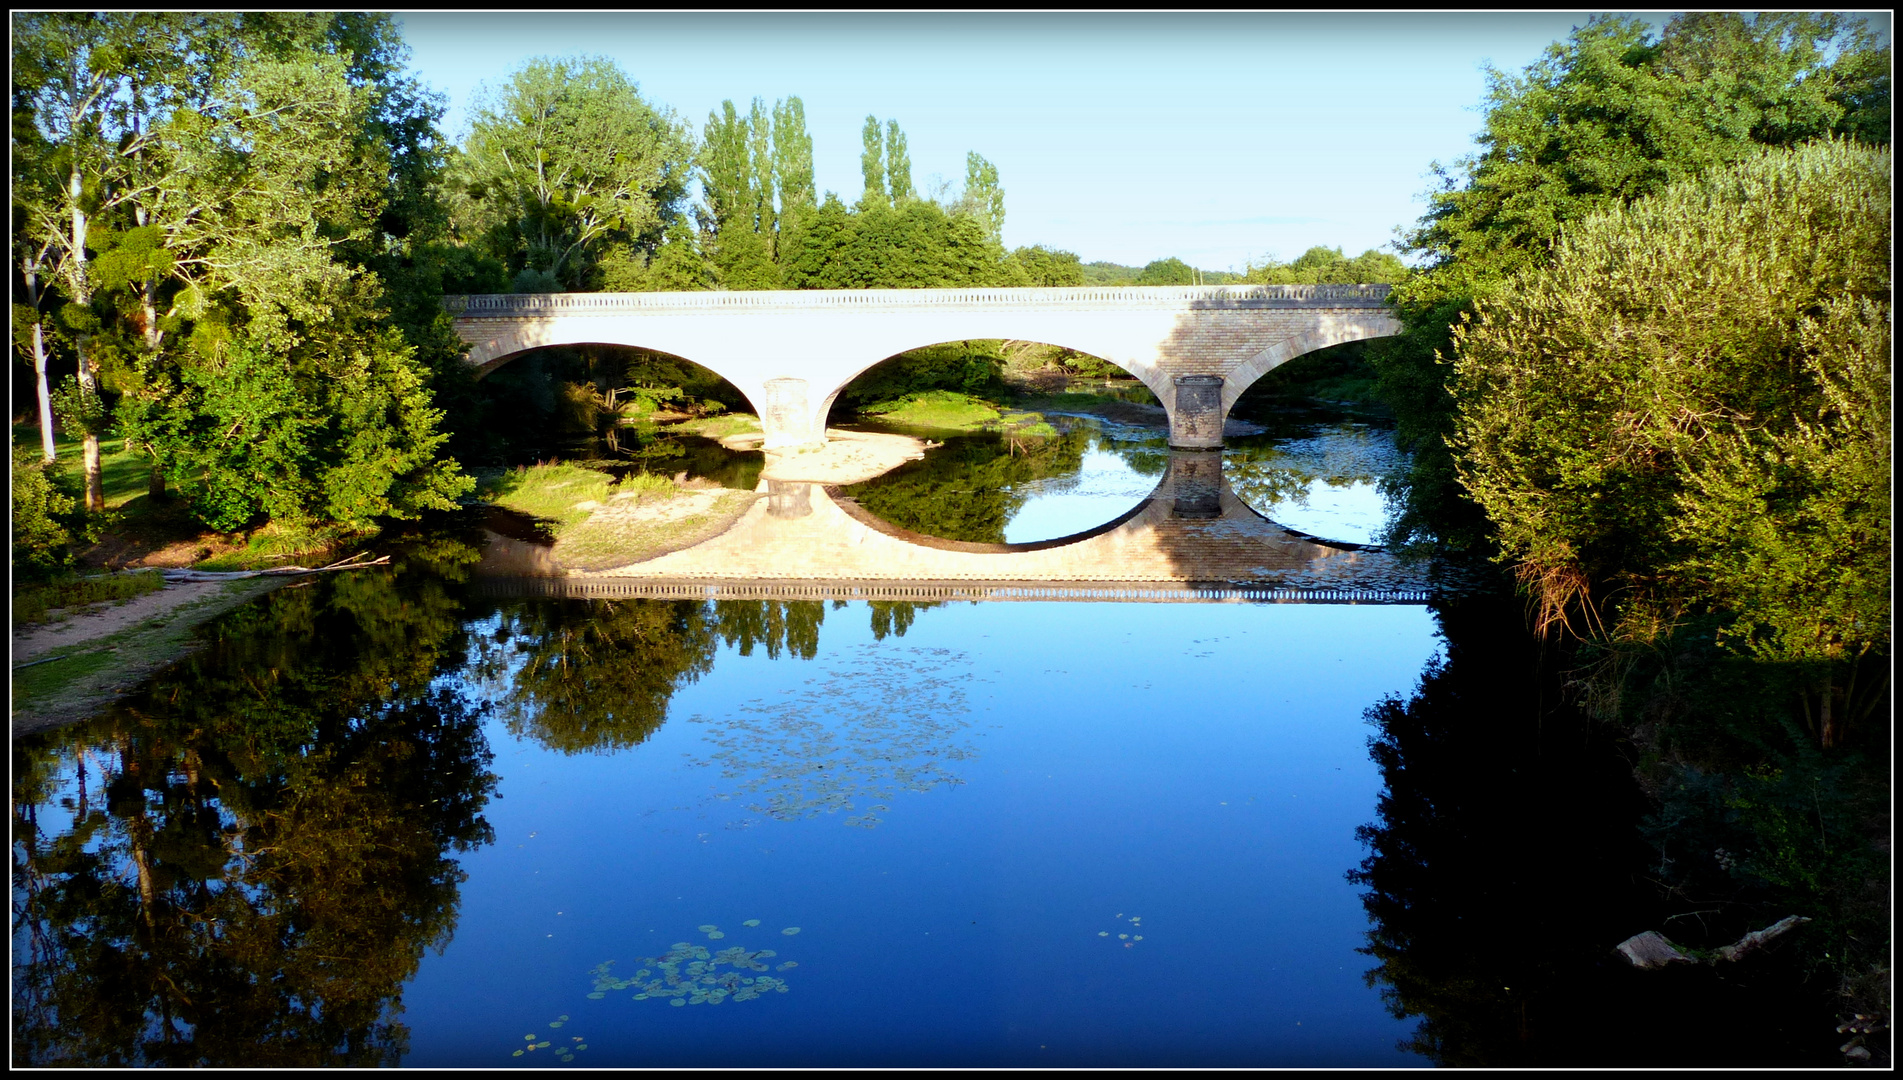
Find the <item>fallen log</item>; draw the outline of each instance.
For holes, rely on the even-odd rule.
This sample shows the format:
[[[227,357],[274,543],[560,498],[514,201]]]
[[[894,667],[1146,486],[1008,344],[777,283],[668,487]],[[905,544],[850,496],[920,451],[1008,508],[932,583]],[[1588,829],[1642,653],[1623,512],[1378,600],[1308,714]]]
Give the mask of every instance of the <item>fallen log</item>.
[[[1615,951],[1631,965],[1642,970],[1651,970],[1677,963],[1701,962],[1710,965],[1721,960],[1735,962],[1810,920],[1800,916],[1789,916],[1763,929],[1747,933],[1733,944],[1721,947],[1708,957],[1688,956],[1657,931],[1647,931],[1627,939],[1615,947]]]
[[[299,576],[336,571],[360,569],[389,563],[391,557],[387,555],[361,562],[369,553],[360,554],[317,568],[296,566],[256,570],[221,572],[190,569],[169,569],[162,571],[163,579],[169,583],[181,583],[235,580],[263,576]]]

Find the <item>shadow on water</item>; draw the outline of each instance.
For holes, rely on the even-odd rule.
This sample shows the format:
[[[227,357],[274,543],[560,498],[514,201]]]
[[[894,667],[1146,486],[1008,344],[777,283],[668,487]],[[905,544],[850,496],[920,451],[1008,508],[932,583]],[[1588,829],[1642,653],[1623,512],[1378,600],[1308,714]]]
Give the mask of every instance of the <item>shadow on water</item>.
[[[1631,747],[1562,702],[1561,672],[1569,662],[1523,630],[1521,603],[1515,598],[1478,596],[1437,606],[1446,653],[1428,665],[1414,694],[1370,708],[1371,751],[1385,781],[1377,820],[1358,831],[1370,854],[1349,879],[1360,886],[1373,926],[1364,952],[1376,962],[1368,975],[1396,1016],[1420,1020],[1409,1046],[1440,1065],[1463,1067],[1841,1065],[1831,1034],[1836,1023],[1821,979],[1806,983],[1792,950],[1767,950],[1736,964],[1675,966],[1647,972],[1629,967],[1613,950],[1619,942],[1650,929],[1688,941],[1698,920],[1724,905],[1718,898],[1672,899],[1654,878],[1657,855],[1643,841],[1639,825],[1650,807],[1633,779]]]

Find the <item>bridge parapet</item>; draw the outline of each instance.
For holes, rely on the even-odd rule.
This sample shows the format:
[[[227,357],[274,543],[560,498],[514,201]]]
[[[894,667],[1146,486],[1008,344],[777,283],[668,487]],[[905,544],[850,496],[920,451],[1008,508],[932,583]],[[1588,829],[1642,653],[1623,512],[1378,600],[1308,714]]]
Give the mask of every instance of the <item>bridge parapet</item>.
[[[1042,288],[798,290],[450,295],[443,298],[444,308],[461,318],[501,318],[673,311],[712,311],[975,307],[1023,309],[1098,310],[1161,309],[1182,311],[1385,307],[1391,286],[1332,284]]]

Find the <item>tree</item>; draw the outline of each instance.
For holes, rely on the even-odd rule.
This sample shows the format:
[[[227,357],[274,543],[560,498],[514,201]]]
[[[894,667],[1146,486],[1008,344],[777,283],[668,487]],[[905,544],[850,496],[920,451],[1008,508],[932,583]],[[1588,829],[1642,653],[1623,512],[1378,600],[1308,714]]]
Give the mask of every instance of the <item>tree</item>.
[[[1311,248],[1291,263],[1284,265],[1270,259],[1261,264],[1249,264],[1243,277],[1248,282],[1262,284],[1313,284],[1336,283],[1350,284],[1397,283],[1407,276],[1408,268],[1396,255],[1371,249],[1352,259],[1346,258],[1341,249],[1318,246]]]
[[[974,217],[983,225],[987,237],[994,242],[1002,244],[1002,227],[1005,215],[1004,192],[1000,185],[996,167],[974,151],[968,152],[964,187],[953,211]]]
[[[567,288],[585,288],[597,256],[617,238],[652,249],[680,209],[692,155],[689,135],[671,114],[649,105],[618,66],[604,57],[580,59],[533,58],[512,74],[503,87],[482,91],[473,109],[471,133],[457,162],[455,209],[469,234],[477,236],[518,275],[545,282],[549,277]]]
[[[702,230],[715,235],[737,225],[749,231],[756,229],[757,197],[755,172],[750,161],[750,120],[738,114],[732,101],[724,101],[719,112],[710,112],[703,129],[697,174],[701,185],[705,207],[701,212]]]
[[[394,22],[383,16],[307,14],[206,16],[164,13],[148,16],[32,17],[23,36],[35,44],[23,100],[66,173],[62,202],[31,212],[66,249],[61,321],[82,357],[67,412],[92,436],[91,505],[98,507],[96,440],[115,417],[130,445],[143,447],[163,473],[205,497],[194,511],[229,528],[243,511],[361,522],[378,515],[411,516],[425,506],[446,506],[469,482],[435,453],[443,440],[414,347],[393,324],[376,267],[397,269],[433,166],[425,133],[436,114],[403,78]],[[259,473],[278,477],[268,499],[252,475],[231,494],[206,483],[225,451],[255,464],[266,447],[284,452]],[[447,320],[434,313],[432,345],[441,356]],[[240,386],[261,392],[256,403],[239,403],[228,391]],[[245,426],[262,420],[280,425],[272,433]],[[110,413],[101,390],[120,395]]]
[[[1621,639],[1652,640],[1690,613],[1724,613],[1723,638],[1766,660],[1845,662],[1888,650],[1891,154],[1840,139],[1767,152],[1574,223],[1556,247],[1549,265],[1508,278],[1454,334],[1455,459],[1462,485],[1491,522],[1501,550],[1541,601],[1546,620]],[[1825,678],[1822,741],[1831,745],[1834,692]]]
[[[906,139],[896,120],[888,120],[885,143],[888,196],[895,205],[915,200],[917,196],[913,184],[912,173]]]
[[[1393,301],[1408,330],[1373,350],[1385,398],[1397,416],[1397,439],[1413,456],[1390,541],[1484,550],[1489,543],[1484,519],[1459,488],[1445,442],[1453,426],[1453,404],[1446,385],[1450,327],[1518,269],[1544,264],[1564,226],[1591,213],[1656,192],[1709,168],[1744,159],[1764,145],[1790,146],[1837,131],[1874,142],[1888,142],[1888,52],[1861,18],[1819,13],[1694,13],[1675,16],[1658,36],[1637,19],[1595,17],[1522,73],[1492,71],[1481,151],[1450,168],[1434,165],[1439,187],[1428,194],[1429,212],[1401,238],[1402,251],[1424,258],[1427,267],[1396,288]]]
[[[807,132],[802,100],[796,96],[790,96],[782,102],[776,102],[772,113],[773,172],[777,185],[780,211],[783,217],[794,212],[796,208],[810,208],[817,205],[814,182],[811,136]]]
[[[77,352],[77,413],[87,417],[105,417],[99,398],[99,362],[91,346],[100,321],[90,309],[96,287],[89,261],[89,232],[98,218],[120,207],[136,187],[136,164],[154,132],[137,124],[147,106],[177,81],[165,78],[177,63],[176,34],[186,24],[173,14],[48,12],[24,15],[14,23],[16,129],[24,121],[36,129],[15,160],[15,210],[29,222],[26,245],[46,253],[28,257],[40,265],[55,265],[70,311],[61,313]],[[81,432],[86,510],[103,511],[99,443],[104,420],[87,424]]]
[[[886,176],[884,135],[876,117],[868,114],[862,129],[862,172],[864,188],[860,201],[861,207],[889,201],[886,185]]]
[[[1178,258],[1171,257],[1166,259],[1154,260],[1145,266],[1137,277],[1137,284],[1146,286],[1159,285],[1187,285],[1196,283],[1196,271]]]
[[[1084,285],[1084,276],[1079,258],[1075,253],[1050,249],[1040,245],[1016,248],[1011,254],[1011,259],[1023,272],[1029,285],[1043,287],[1064,287]]]

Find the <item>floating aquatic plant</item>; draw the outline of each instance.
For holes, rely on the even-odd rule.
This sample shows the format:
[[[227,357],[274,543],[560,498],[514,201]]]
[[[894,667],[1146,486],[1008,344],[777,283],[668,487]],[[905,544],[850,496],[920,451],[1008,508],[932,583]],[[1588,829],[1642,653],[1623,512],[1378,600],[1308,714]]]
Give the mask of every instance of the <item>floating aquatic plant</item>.
[[[938,786],[963,783],[947,766],[976,754],[960,737],[970,710],[961,684],[970,681],[966,656],[946,649],[911,649],[882,644],[863,646],[824,679],[784,691],[776,701],[755,700],[719,720],[696,715],[715,751],[701,765],[719,764],[723,778],[738,782],[734,790],[715,794],[720,799],[744,799],[751,811],[785,821],[846,810],[845,825],[875,828],[899,791],[927,792]]]
[[[680,941],[659,957],[639,957],[640,969],[634,979],[619,979],[611,973],[613,961],[605,962],[590,970],[594,983],[590,998],[602,998],[610,991],[634,987],[633,1000],[665,999],[671,1007],[705,1004],[718,1005],[730,999],[737,1002],[751,1001],[768,992],[788,993],[785,981],[763,974],[770,969],[763,961],[778,955],[772,950],[750,950],[737,944],[713,953],[703,946]],[[790,961],[781,965],[780,971],[797,965]],[[725,936],[716,931],[708,931],[710,937]]]

